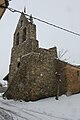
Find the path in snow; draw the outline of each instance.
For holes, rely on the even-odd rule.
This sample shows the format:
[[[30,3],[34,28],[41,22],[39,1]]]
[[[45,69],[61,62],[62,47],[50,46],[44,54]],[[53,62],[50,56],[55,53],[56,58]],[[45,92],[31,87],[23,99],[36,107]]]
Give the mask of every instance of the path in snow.
[[[11,114],[3,109],[3,108],[0,107],[0,120],[13,120],[13,118]]]
[[[1,98],[0,103],[0,117],[1,119],[0,120],[71,120],[73,119],[69,119],[55,116],[41,112],[38,112],[34,110],[30,110],[26,108],[22,108],[17,105],[17,107],[13,102],[12,104],[8,102],[5,101],[7,100],[2,100]]]

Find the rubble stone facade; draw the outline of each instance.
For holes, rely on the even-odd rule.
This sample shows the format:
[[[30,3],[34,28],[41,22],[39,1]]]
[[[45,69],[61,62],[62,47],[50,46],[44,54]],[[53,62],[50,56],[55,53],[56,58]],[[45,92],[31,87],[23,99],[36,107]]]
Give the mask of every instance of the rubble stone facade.
[[[69,95],[73,94],[78,93],[80,92],[80,68],[76,66],[70,64],[66,62],[59,60],[56,59],[56,67],[55,68],[56,70],[60,75],[61,82],[59,84],[59,95],[64,94]]]
[[[56,96],[57,92],[58,91],[59,91],[59,95],[67,93],[75,93],[80,92],[80,69],[74,66],[69,65],[69,64],[64,62],[57,59],[57,51],[56,47],[55,47],[48,49],[39,48],[38,42],[36,39],[36,26],[37,25],[33,24],[33,21],[26,18],[24,14],[22,13],[17,26],[16,30],[14,34],[13,47],[11,53],[11,60],[9,68],[9,72],[8,87],[7,91],[3,94],[9,99],[21,99],[26,101],[33,100],[37,100],[43,98],[52,96]],[[57,78],[57,74],[60,74],[60,78],[58,80]],[[77,74],[74,73],[76,72]],[[78,88],[75,87],[77,86]],[[77,79],[77,83],[76,81]]]

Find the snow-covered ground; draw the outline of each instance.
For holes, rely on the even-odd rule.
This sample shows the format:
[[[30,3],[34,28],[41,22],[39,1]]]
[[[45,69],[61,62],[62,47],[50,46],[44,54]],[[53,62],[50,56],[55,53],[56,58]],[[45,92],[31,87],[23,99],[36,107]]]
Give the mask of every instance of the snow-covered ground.
[[[59,100],[55,100],[55,98],[53,97],[45,99],[40,100],[35,102],[27,102],[21,101],[23,102],[11,100],[5,100],[1,98],[3,97],[0,97],[0,120],[80,120],[80,94],[76,94],[78,95],[73,95],[68,97],[64,95],[60,97],[59,96]]]

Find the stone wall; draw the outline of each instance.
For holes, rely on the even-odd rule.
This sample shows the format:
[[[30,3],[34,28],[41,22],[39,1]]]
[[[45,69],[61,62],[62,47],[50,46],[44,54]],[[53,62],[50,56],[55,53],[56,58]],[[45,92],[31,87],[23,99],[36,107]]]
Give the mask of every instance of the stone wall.
[[[8,89],[5,94],[6,94],[7,98],[20,99],[22,99],[26,101],[33,100],[35,100],[51,96],[55,96],[56,91],[55,80],[56,82],[55,73],[55,67],[54,60],[55,62],[56,53],[56,48],[53,48],[48,50],[44,49],[38,49],[39,53],[37,52],[32,52],[27,54],[23,56],[22,55],[20,67],[18,69],[14,75],[14,76],[11,83],[10,84]],[[55,51],[55,52],[52,53],[54,54],[49,54],[53,51]]]
[[[59,84],[59,95],[63,94],[70,95],[75,93],[79,93],[80,91],[80,68],[79,68],[76,66],[70,64],[66,62],[56,59],[56,70],[60,75],[61,82],[60,80]]]
[[[75,66],[69,64],[68,63],[66,67],[66,71],[67,85],[67,93],[68,95],[76,93],[79,93],[80,91],[80,68],[78,68]]]
[[[9,83],[12,79],[15,73],[18,68],[18,64],[21,60],[21,57],[24,55],[33,51],[35,51],[35,49],[38,49],[38,41],[36,40],[32,40],[32,39],[28,42],[29,41],[25,41],[21,44],[16,47],[14,47],[12,48],[11,61],[9,69],[9,81],[8,81]]]
[[[55,67],[57,74],[59,74],[60,75],[59,80],[56,80],[56,84],[59,84],[59,95],[65,94],[67,90],[67,85],[66,72],[66,65],[67,63],[62,61],[58,59],[56,59],[55,62]]]

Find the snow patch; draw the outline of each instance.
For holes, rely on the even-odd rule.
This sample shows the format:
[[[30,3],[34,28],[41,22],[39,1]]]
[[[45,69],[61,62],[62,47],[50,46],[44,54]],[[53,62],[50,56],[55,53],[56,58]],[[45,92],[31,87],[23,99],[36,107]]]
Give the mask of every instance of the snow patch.
[[[23,102],[11,100],[5,100],[0,98],[0,110],[3,109],[4,109],[4,112],[7,112],[8,115],[12,117],[11,118],[10,120],[13,118],[13,120],[19,120],[17,119],[22,120],[80,120],[80,94],[76,94],[78,95],[73,95],[68,97],[64,95],[63,94],[60,98],[59,96],[59,100],[55,100],[55,97],[52,97],[40,100],[34,102],[30,101],[31,102],[27,102],[21,101]],[[5,118],[4,120],[6,120]]]

